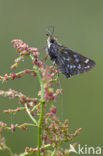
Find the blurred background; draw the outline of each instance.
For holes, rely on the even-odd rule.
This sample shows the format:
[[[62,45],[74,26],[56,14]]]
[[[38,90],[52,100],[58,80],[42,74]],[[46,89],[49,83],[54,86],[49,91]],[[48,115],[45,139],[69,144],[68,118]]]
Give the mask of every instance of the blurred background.
[[[45,1],[27,0],[8,0],[0,0],[0,75],[11,72],[9,67],[13,64],[13,60],[18,57],[15,50],[12,46],[11,39],[20,39],[26,42],[31,46],[41,48],[46,45],[46,28],[50,25],[55,25],[55,35],[60,43],[92,59],[96,61],[96,67],[92,71],[82,74],[78,76],[75,76],[68,80],[64,76],[60,74],[60,80],[61,86],[64,90],[64,94],[57,99],[56,105],[58,109],[57,113],[61,121],[68,119],[69,121],[70,132],[74,132],[78,128],[83,128],[83,130],[78,137],[76,137],[72,142],[78,142],[81,146],[85,146],[85,145],[94,147],[98,146],[103,147],[103,83],[103,58],[102,60],[103,54],[103,0],[84,0],[70,0],[66,1],[54,0],[50,1],[46,0]],[[17,129],[15,133],[3,131],[3,135],[7,138],[7,145],[16,153],[20,153],[24,151],[25,146],[33,147],[36,145],[36,141],[37,133],[35,129],[30,128],[25,132]],[[13,81],[8,81],[8,83],[0,84],[0,89],[8,90],[10,88],[20,91],[29,96],[33,96],[39,87],[37,83],[37,79],[33,79],[31,76],[26,76],[20,79]],[[19,113],[15,115],[8,115],[2,113],[3,109],[15,108],[19,105],[17,101],[13,100],[8,100],[8,98],[0,97],[0,120],[6,122],[9,124],[14,123],[30,122],[30,119],[23,113]],[[27,68],[31,68],[31,64],[30,60],[26,59],[24,64],[22,62],[16,72],[25,68],[25,63]],[[0,151],[0,156],[8,156],[8,153]],[[45,51],[41,51],[40,55],[42,59],[45,55]],[[69,147],[69,143],[64,146]]]

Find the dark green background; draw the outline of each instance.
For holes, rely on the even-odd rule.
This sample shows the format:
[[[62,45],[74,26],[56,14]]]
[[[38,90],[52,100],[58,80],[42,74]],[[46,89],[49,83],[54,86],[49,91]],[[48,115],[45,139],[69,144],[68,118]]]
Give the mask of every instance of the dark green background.
[[[103,81],[102,83],[103,75],[103,0],[51,0],[53,1],[46,0],[42,1],[38,0],[0,0],[0,75],[10,72],[10,67],[17,55],[15,51],[12,47],[11,40],[14,39],[21,39],[26,42],[31,46],[39,47],[40,48],[46,45],[46,37],[45,33],[46,28],[50,25],[55,25],[55,34],[59,41],[61,43],[78,52],[79,52],[85,56],[92,58],[96,63],[96,67],[90,72],[73,77],[68,80],[62,74],[60,77],[61,86],[64,90],[64,95],[58,99],[56,105],[58,108],[58,114],[61,120],[69,119],[69,127],[72,132],[76,129],[82,127],[83,129],[82,133],[73,141],[80,143],[83,147],[86,143],[88,147],[89,146],[103,146],[103,120],[102,122],[103,114]],[[36,145],[36,141],[37,131],[34,129],[28,129],[27,133],[21,130],[17,130],[15,133],[8,132],[4,132],[4,135],[7,139],[7,143],[11,148],[14,152],[18,153],[23,152],[25,146],[32,146]],[[33,96],[38,89],[37,78],[35,81],[32,77],[26,76],[20,80],[10,81],[4,84],[0,83],[0,89],[4,89],[6,90],[9,88],[24,92],[27,96]],[[21,113],[11,116],[3,114],[2,111],[4,109],[11,108],[15,108],[18,106],[18,102],[14,100],[9,100],[6,98],[0,97],[0,119],[9,124],[14,123],[30,122],[29,118],[25,114]],[[31,63],[27,58],[25,62],[27,68],[31,67]],[[24,63],[21,63],[17,71],[25,68]],[[0,152],[0,156],[6,156],[6,152]],[[45,56],[45,51],[41,51],[41,57]],[[65,146],[69,147],[69,144]]]

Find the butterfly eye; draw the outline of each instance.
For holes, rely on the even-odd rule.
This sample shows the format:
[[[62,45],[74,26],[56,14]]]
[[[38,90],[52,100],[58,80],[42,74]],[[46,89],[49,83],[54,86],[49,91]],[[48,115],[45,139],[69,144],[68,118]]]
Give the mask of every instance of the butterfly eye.
[[[54,43],[55,41],[56,40],[52,39],[51,38],[50,43]]]

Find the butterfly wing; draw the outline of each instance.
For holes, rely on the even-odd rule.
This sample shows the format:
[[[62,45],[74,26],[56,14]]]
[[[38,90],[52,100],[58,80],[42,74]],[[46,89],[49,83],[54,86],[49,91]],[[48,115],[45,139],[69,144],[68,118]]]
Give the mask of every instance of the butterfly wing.
[[[55,59],[55,64],[57,65],[59,69],[62,73],[63,74],[68,78],[70,77],[70,71],[69,73],[68,68],[65,61],[64,60],[61,55],[57,55],[59,56]]]
[[[85,57],[78,53],[73,51],[73,50],[70,49],[63,46],[62,45],[59,52],[60,54],[58,58],[58,63],[56,63],[58,66],[61,72],[68,78],[71,76],[86,72],[90,70],[95,66],[95,62],[92,60],[86,57]]]

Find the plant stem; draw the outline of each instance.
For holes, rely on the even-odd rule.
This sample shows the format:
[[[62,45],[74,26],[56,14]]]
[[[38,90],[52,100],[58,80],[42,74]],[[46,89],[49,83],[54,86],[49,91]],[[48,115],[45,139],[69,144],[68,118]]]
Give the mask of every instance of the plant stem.
[[[40,98],[41,104],[41,110],[39,122],[38,135],[38,156],[40,156],[40,152],[41,142],[41,128],[43,121],[44,107],[44,87],[42,79],[39,72],[37,72],[37,76],[38,76],[41,88],[41,100]]]
[[[55,156],[56,152],[56,149],[54,149],[54,150],[51,154],[51,156]]]
[[[32,121],[37,125],[37,123],[35,119],[35,117],[34,119],[30,112],[27,106],[27,104],[25,104],[25,107],[28,114]]]
[[[6,147],[6,150],[9,152],[10,156],[13,156],[14,155],[10,148]]]
[[[45,102],[44,104],[44,86],[40,72],[37,66],[35,64],[35,71],[39,80],[40,85],[41,89],[41,97],[40,101],[41,105],[41,109],[39,122],[38,133],[38,156],[40,156],[40,152],[41,142],[41,129],[43,122],[44,106]],[[33,57],[31,54],[30,56],[33,61]]]
[[[33,111],[41,105],[40,101],[38,105],[37,103],[37,105],[33,107],[32,111]]]

